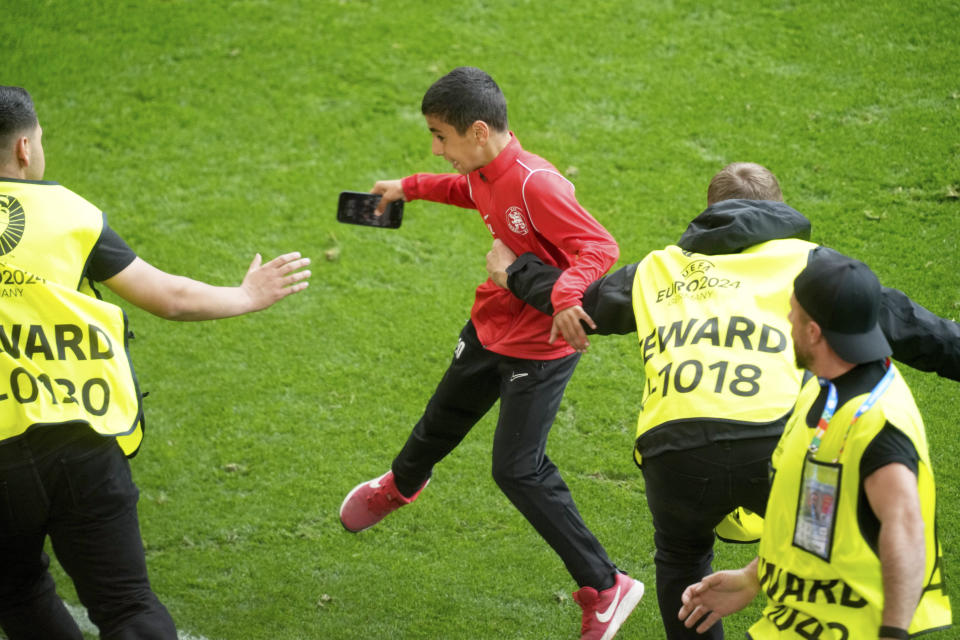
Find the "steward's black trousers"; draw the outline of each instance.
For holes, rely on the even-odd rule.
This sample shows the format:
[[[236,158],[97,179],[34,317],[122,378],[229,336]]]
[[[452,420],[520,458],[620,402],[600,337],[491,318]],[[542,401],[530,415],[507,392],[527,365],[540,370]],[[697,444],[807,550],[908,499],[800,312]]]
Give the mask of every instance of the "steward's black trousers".
[[[176,640],[177,634],[172,618],[150,588],[136,510],[139,492],[132,480],[129,463],[114,438],[100,436],[81,423],[35,428],[20,437],[0,442],[0,625],[9,640],[82,640],[83,635],[56,592],[53,580],[48,571],[49,558],[43,551],[44,539],[49,535],[56,557],[74,582],[78,596],[104,640]]]
[[[733,510],[741,506],[764,515],[769,487],[769,463],[780,436],[716,442],[700,448],[665,452],[643,460],[642,468],[647,500],[654,526],[656,585],[661,615],[668,640],[719,640],[724,637],[722,625],[718,622],[703,635],[685,627],[678,617],[683,590],[712,572],[714,529]]]
[[[486,350],[480,343],[472,323],[468,322],[462,332],[452,361],[423,414],[392,466],[397,485],[401,492],[411,495],[431,474],[433,467],[459,444],[469,431],[500,398],[500,414],[493,441],[492,475],[500,489],[557,553],[578,585],[604,589],[613,585],[616,569],[603,548],[584,523],[558,470],[545,453],[546,441],[564,391],[579,359],[579,353],[555,360],[527,360],[512,358]]]

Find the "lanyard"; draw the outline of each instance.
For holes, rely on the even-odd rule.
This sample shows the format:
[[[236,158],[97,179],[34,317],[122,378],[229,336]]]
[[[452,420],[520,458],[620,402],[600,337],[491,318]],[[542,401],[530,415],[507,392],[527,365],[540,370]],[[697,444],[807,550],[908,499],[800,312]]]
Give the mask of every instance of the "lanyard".
[[[817,430],[809,446],[809,451],[811,455],[818,451],[822,438],[828,428],[837,407],[838,398],[835,385],[829,380],[819,378],[820,385],[828,387],[827,399],[822,413],[817,425]],[[854,414],[849,424],[839,451],[833,462],[837,461],[842,453],[850,430],[859,417],[871,409],[879,398],[888,388],[894,377],[894,371],[888,357],[885,362],[886,372],[883,377],[872,390],[867,398]]]

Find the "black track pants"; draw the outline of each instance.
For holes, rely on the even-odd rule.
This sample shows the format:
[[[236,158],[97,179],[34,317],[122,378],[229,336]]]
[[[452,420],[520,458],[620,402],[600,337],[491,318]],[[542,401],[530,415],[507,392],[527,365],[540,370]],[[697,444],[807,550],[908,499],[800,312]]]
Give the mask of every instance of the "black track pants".
[[[409,495],[430,476],[433,467],[458,445],[470,430],[499,399],[500,411],[493,444],[492,474],[500,489],[557,553],[578,585],[601,589],[612,586],[616,569],[598,541],[585,525],[559,472],[545,452],[546,441],[564,391],[579,359],[579,353],[555,360],[524,360],[507,357],[487,350],[480,344],[472,323],[468,323],[461,334],[454,358],[392,467],[399,489]]]

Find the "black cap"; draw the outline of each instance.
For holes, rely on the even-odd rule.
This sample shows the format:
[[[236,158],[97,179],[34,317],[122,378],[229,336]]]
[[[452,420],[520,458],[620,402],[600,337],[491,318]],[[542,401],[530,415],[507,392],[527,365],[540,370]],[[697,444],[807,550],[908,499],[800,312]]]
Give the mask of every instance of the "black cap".
[[[819,325],[830,347],[845,361],[856,364],[879,360],[890,356],[892,351],[878,323],[881,300],[881,287],[877,278],[867,265],[829,249],[817,249],[807,265],[794,281],[794,294],[799,304]]]

